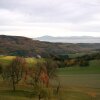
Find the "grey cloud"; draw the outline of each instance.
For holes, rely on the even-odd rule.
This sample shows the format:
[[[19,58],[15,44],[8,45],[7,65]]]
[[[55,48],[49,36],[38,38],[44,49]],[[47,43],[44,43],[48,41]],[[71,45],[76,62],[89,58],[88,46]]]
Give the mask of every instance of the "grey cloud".
[[[100,1],[98,0],[0,0],[0,9],[7,9],[9,11],[14,12],[18,12],[24,15],[21,17],[25,17],[25,20],[20,19],[16,19],[23,23],[33,23],[40,22],[47,23],[45,22],[52,23],[59,23],[57,22],[64,23],[72,23],[72,30],[74,30],[73,26],[74,28],[76,25],[76,30],[88,31],[88,30],[92,31],[91,28],[95,31],[100,31],[99,26],[89,25],[88,26],[80,25],[81,24],[87,23],[93,20],[95,21],[96,20],[97,22],[97,19],[93,17],[95,16],[93,15],[100,14]],[[5,19],[0,17],[0,21],[1,25],[5,25],[7,24],[5,23],[10,24],[11,21],[12,22],[12,19]],[[17,22],[15,21],[14,21],[16,18],[13,20],[13,23]],[[84,28],[81,27],[85,26],[84,27]]]

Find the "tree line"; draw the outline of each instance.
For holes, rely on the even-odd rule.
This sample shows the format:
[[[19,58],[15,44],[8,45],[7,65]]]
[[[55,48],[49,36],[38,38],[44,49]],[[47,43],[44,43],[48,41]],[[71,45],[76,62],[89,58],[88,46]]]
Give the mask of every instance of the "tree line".
[[[85,55],[72,58],[68,56],[70,55],[65,54],[63,55],[51,55],[51,59],[52,59],[58,62],[59,68],[65,67],[69,67],[72,66],[70,67],[77,65],[81,67],[84,67],[89,66],[91,60],[99,60],[100,58],[100,52],[96,53],[86,54]]]

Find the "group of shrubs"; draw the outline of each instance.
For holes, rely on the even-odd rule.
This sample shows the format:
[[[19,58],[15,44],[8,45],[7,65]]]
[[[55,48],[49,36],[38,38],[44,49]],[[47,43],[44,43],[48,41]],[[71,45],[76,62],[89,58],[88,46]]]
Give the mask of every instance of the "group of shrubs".
[[[55,55],[51,56],[52,59],[58,62],[58,64],[60,68],[63,67],[68,67],[72,66],[70,67],[77,65],[81,67],[84,67],[89,66],[89,62],[92,60],[96,60],[100,59],[100,53],[99,52],[97,53],[85,54],[85,55],[78,57],[76,57],[72,58],[65,54],[66,55]]]

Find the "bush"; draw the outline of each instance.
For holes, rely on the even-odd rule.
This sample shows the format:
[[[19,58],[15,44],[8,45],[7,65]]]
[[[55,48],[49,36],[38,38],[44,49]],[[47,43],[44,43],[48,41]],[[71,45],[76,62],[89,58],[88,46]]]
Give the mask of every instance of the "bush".
[[[82,60],[79,62],[79,66],[82,67],[89,66],[89,61]]]

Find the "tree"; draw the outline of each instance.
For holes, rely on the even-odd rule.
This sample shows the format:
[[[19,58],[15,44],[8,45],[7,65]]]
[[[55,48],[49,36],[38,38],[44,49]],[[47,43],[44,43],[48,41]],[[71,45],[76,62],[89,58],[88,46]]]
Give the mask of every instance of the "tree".
[[[66,60],[64,62],[66,67],[67,65],[68,67],[71,66],[71,67],[75,65],[77,65],[77,60],[74,58],[70,58],[72,59]]]
[[[51,79],[52,79],[56,77],[57,76],[56,72],[58,67],[58,63],[57,62],[50,59],[47,59],[44,64],[45,68],[46,66],[46,71],[48,72],[46,72],[50,80]]]
[[[64,62],[64,60],[70,59],[68,58],[70,57],[66,54],[61,54],[57,55],[51,54],[51,58],[54,60]]]
[[[29,70],[28,74],[30,75],[28,75],[30,79],[30,83],[29,81],[28,84],[32,85],[35,92],[38,97],[38,100],[41,100],[42,98],[46,98],[44,99],[49,98],[50,98],[49,93],[50,95],[50,89],[51,91],[50,87],[51,89],[50,83],[50,79],[54,79],[55,76],[56,78],[56,69],[57,67],[56,62],[55,62],[51,60],[47,60],[43,62],[39,61],[37,61],[36,65],[34,67],[30,68],[29,68],[28,72]]]
[[[20,57],[17,57],[13,59],[11,63],[7,66],[6,67],[4,71],[3,77],[7,80],[9,80],[12,86],[14,92],[16,89],[16,84],[18,84],[18,83],[22,78],[24,71],[24,70],[26,66],[26,62],[24,58]]]
[[[2,74],[3,68],[2,69],[2,64],[0,62],[0,74]]]
[[[89,66],[89,61],[84,60],[80,60],[79,63],[79,65],[80,67]]]

